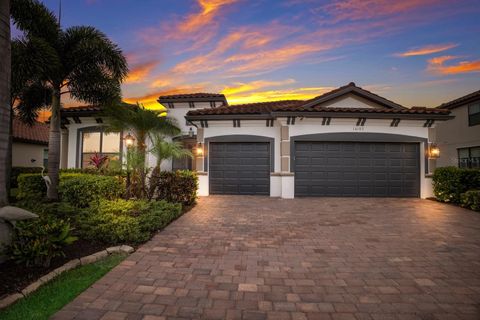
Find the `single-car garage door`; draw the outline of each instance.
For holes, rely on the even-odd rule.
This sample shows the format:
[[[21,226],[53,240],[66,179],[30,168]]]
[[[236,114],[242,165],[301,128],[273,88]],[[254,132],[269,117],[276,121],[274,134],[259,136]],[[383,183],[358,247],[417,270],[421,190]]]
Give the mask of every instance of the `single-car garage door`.
[[[418,197],[420,188],[419,144],[415,143],[351,142],[295,142],[295,196],[347,196],[370,197]]]
[[[224,143],[214,142],[209,143],[209,182],[211,194],[234,194],[257,195],[270,195],[270,143],[255,143],[233,142]]]

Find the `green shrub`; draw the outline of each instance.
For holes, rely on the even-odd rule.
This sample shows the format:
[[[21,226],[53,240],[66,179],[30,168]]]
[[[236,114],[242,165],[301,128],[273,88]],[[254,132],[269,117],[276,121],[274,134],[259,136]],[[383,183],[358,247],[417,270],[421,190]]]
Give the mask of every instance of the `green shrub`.
[[[181,214],[181,206],[177,204],[171,204],[164,201],[155,202],[157,201],[150,202],[143,200],[128,200],[119,199],[115,200],[102,200],[88,208],[84,214],[79,218],[79,225],[81,236],[87,239],[95,240],[110,244],[120,244],[124,243],[137,244],[148,240],[153,232],[165,226],[171,221]]]
[[[138,217],[142,230],[150,232],[153,232],[162,228],[168,225],[172,221],[181,215],[182,208],[180,204],[175,204],[164,201],[155,201],[150,203],[150,208]]]
[[[86,174],[62,174],[60,181],[60,185],[59,189],[62,200],[68,202],[74,206],[80,208],[84,208],[89,206],[91,202],[100,200],[101,199],[115,199],[121,197],[125,191],[125,187],[123,181],[116,177]]]
[[[434,193],[437,199],[444,202],[449,202],[459,204],[461,200],[461,194],[462,194],[469,190],[480,188],[480,170],[470,169],[463,169],[455,167],[443,167],[435,170],[433,177],[433,187]]]
[[[79,208],[87,207],[91,201],[95,201],[102,198],[113,199],[123,196],[125,189],[123,179],[115,176],[108,176],[78,173],[60,173],[59,193],[63,200],[66,201]],[[18,178],[18,185],[17,200],[21,201],[34,203],[38,201],[42,201],[46,196],[47,188],[41,174],[21,174]]]
[[[30,173],[32,174],[20,174],[18,177],[18,183],[17,200],[22,200],[29,201],[33,203],[40,201],[45,198],[47,189],[44,179],[42,178],[41,174],[36,174]]]
[[[39,215],[52,215],[58,218],[63,218],[67,219],[75,216],[80,212],[78,208],[74,207],[69,203],[64,201],[58,202],[43,202],[39,201],[35,202],[27,201],[16,202],[16,206],[18,206],[28,210]]]
[[[475,211],[480,211],[480,190],[471,190],[462,194],[461,199],[461,205],[466,208],[468,208]]]
[[[167,171],[159,172],[154,172],[150,180],[150,197],[157,200],[165,200],[172,203],[180,203],[186,206],[194,204],[196,200],[198,187],[198,179],[197,174],[191,171],[183,170],[184,171],[166,172]]]
[[[14,229],[12,240],[12,244],[8,246],[6,252],[8,257],[18,263],[24,264],[27,266],[40,266],[49,267],[52,258],[59,256],[64,256],[63,248],[78,239],[70,234],[72,230],[69,223],[49,215],[43,215],[36,219],[18,222]]]
[[[41,173],[42,171],[42,167],[13,167],[11,168],[10,177],[10,187],[12,188],[16,188],[18,187],[18,183],[17,179],[20,174],[31,173]]]

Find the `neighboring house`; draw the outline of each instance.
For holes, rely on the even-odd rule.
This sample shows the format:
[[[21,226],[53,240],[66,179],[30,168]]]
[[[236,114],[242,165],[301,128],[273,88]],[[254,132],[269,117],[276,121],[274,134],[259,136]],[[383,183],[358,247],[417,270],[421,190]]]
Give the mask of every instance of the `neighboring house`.
[[[441,105],[437,108],[444,109],[448,109],[455,118],[451,120],[437,125],[436,140],[441,153],[437,161],[437,166],[456,166],[466,168],[480,168],[480,90]]]
[[[21,121],[16,116],[13,120],[12,132],[13,130],[12,153],[12,166],[17,167],[38,167],[47,166],[48,154],[49,126],[43,123],[36,122],[31,126]]]
[[[199,195],[220,194],[249,194],[288,198],[305,196],[432,197],[428,153],[433,129],[437,122],[450,119],[449,110],[421,108],[409,109],[356,86],[352,83],[307,101],[292,100],[229,106],[224,96],[217,94],[191,94],[159,97],[159,102],[167,108],[169,116],[177,118],[184,134],[176,138],[195,151],[195,160],[164,164],[163,169],[191,168],[199,173]],[[122,140],[125,133],[107,135],[102,132],[102,120],[99,107],[79,107],[62,110],[64,129],[62,137],[62,167],[84,167],[87,159],[94,151],[121,157],[125,148]],[[152,157],[147,160],[152,167],[156,160]]]

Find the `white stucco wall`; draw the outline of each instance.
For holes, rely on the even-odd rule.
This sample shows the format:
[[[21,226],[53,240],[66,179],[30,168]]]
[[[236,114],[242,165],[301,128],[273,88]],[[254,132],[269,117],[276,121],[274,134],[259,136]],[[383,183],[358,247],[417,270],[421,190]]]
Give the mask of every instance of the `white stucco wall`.
[[[265,120],[241,120],[241,127],[233,127],[233,121],[208,121],[208,128],[204,128],[204,137],[209,138],[232,135],[261,136],[275,139],[274,162],[275,173],[271,176],[270,183],[270,193],[271,197],[293,198],[295,193],[294,186],[294,175],[289,175],[281,172],[280,155],[280,128],[287,123],[287,118],[281,118],[273,122],[275,127],[266,127]],[[323,126],[321,118],[297,118],[294,125],[289,125],[289,133],[290,137],[313,134],[330,133],[349,133],[353,135],[357,133],[378,133],[400,135],[405,135],[424,139],[428,139],[428,128],[423,128],[425,120],[402,120],[398,127],[390,127],[391,119],[368,119],[363,127],[356,126],[357,119],[353,119],[337,118],[331,119],[330,125]],[[425,147],[425,143],[420,143],[420,197],[425,198],[433,196],[431,189],[431,179],[425,177],[425,156],[424,151]],[[206,171],[201,177],[199,195],[208,195],[208,167]]]
[[[12,142],[12,166],[27,167],[43,167],[43,162],[44,150],[49,148],[45,145],[31,144],[16,142]]]

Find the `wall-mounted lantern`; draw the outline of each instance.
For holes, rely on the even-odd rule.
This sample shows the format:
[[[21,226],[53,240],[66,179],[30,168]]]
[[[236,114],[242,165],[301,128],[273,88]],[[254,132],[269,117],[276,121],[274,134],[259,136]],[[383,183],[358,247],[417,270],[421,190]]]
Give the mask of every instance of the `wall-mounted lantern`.
[[[203,148],[202,143],[198,143],[196,149],[196,155],[199,156],[203,156],[204,152]]]
[[[124,138],[126,146],[128,147],[132,147],[134,145],[135,139],[129,132]]]
[[[193,139],[194,133],[192,128],[189,128],[189,130],[188,134],[191,139],[192,137]]]
[[[428,155],[430,159],[436,159],[440,157],[440,150],[438,146],[436,144],[432,143],[429,147],[429,153]]]

